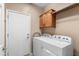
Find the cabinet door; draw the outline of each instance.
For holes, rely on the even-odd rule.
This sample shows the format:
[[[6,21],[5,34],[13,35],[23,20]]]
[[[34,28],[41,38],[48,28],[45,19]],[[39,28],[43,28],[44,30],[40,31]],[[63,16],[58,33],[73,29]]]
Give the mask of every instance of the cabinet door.
[[[46,15],[45,13],[45,17],[44,21],[45,27],[51,27],[52,25],[52,14],[51,13],[47,13]]]
[[[41,14],[40,21],[40,27],[55,27],[56,25],[56,15],[57,14],[53,13],[54,12],[50,10],[50,11],[42,15]]]
[[[40,27],[45,27],[46,21],[46,16],[47,18],[46,14],[45,14],[41,16],[40,19]]]

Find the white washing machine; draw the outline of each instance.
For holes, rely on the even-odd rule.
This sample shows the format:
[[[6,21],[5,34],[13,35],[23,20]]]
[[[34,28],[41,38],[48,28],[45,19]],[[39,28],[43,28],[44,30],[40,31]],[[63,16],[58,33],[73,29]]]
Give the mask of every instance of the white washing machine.
[[[43,37],[34,37],[33,40],[33,55],[36,56],[72,56],[73,54],[73,48],[72,39],[70,37],[58,35],[55,35],[51,37],[52,38],[41,36]]]

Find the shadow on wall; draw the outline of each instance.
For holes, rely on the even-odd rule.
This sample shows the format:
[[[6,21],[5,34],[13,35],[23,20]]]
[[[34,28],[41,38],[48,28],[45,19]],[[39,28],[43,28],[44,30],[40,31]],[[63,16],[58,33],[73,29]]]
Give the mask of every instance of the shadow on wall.
[[[41,34],[46,33],[53,35],[55,34],[55,28],[51,28],[53,27],[49,28],[44,28],[42,32],[43,33]]]
[[[75,56],[79,56],[79,52],[75,50],[74,49]]]
[[[57,13],[57,15],[56,19],[60,19],[66,17],[74,16],[75,15],[79,15],[79,3],[76,4],[66,9],[61,12]],[[75,11],[75,12],[74,13],[74,11]]]

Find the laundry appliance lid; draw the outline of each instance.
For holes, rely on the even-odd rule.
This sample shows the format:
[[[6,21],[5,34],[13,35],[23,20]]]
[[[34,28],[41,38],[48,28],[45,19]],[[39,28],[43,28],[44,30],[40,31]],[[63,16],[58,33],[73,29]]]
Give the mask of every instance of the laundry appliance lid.
[[[34,37],[34,39],[37,39],[44,42],[48,44],[54,45],[58,47],[63,48],[69,45],[71,45],[71,43],[58,41],[59,40],[53,40],[49,38],[43,37]]]

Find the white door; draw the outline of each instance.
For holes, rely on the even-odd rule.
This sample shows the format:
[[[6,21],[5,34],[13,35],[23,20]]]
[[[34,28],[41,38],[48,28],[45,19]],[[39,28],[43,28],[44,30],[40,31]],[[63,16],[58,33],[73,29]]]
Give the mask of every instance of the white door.
[[[4,38],[3,34],[4,36],[3,30],[4,26],[3,28],[4,24],[3,26],[2,14],[2,8],[0,6],[0,56],[3,56],[4,54],[3,45],[4,47],[3,36]]]
[[[30,41],[31,37],[30,39],[31,32],[30,34],[31,30],[31,15],[30,14],[26,14],[26,15],[18,12],[16,11],[8,10],[7,13],[8,17],[7,18],[7,24],[6,22],[7,26],[7,32],[6,30],[7,34],[7,38],[6,51],[7,55],[12,56],[21,56],[26,55],[30,53]]]

